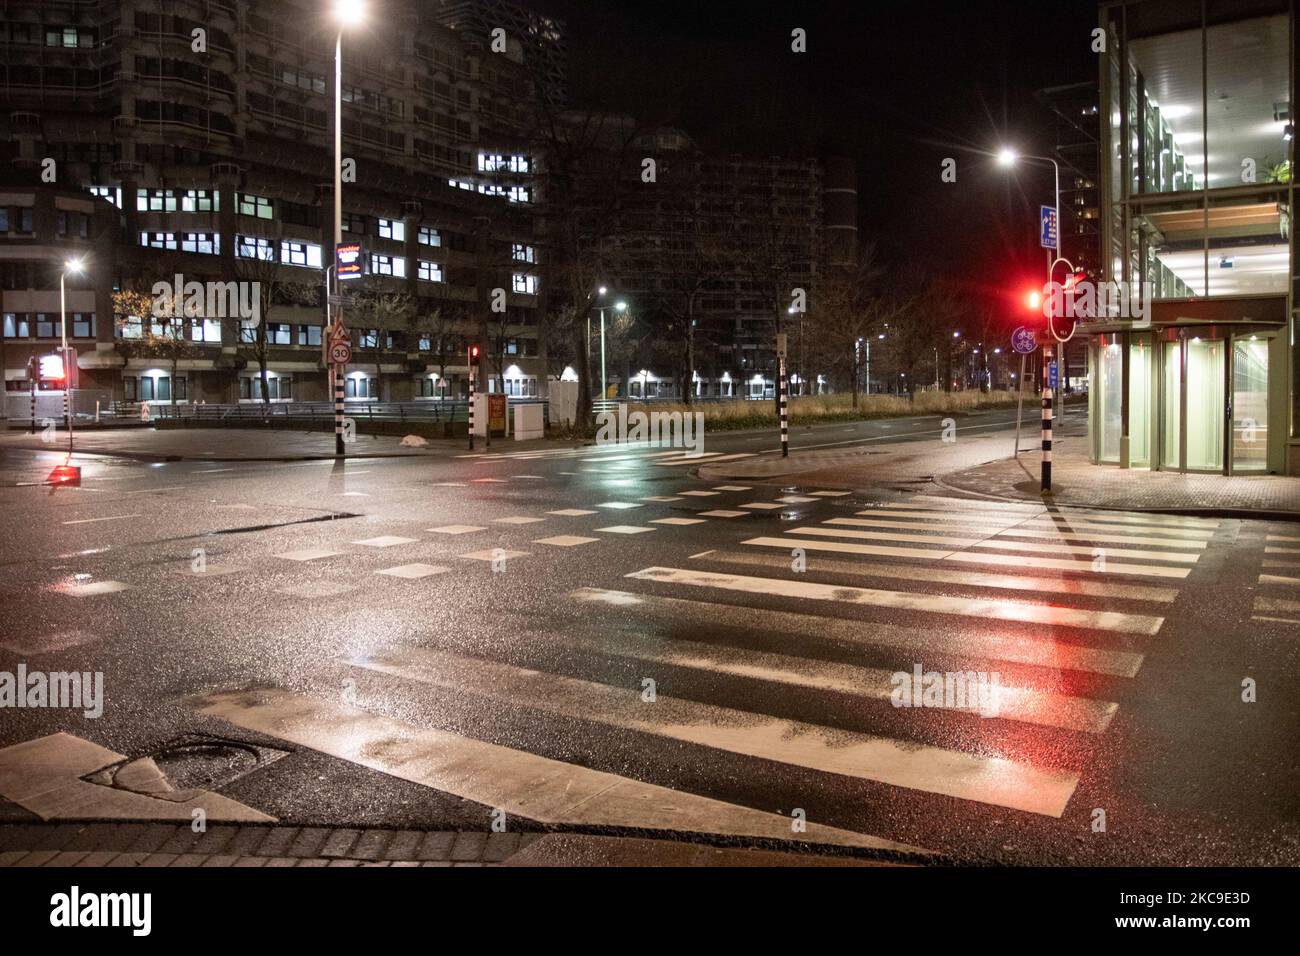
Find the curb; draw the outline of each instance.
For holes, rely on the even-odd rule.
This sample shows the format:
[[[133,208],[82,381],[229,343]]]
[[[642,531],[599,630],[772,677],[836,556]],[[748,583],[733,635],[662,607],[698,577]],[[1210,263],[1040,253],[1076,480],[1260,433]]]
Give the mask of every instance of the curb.
[[[1300,512],[1265,509],[1164,506],[1154,507],[1121,507],[1110,505],[1051,501],[1051,503],[1073,508],[1084,508],[1092,510],[1136,513],[1163,514],[1174,516],[1300,522]],[[975,491],[947,483],[940,477],[934,477],[934,484],[949,491],[982,499],[1012,503],[1044,503],[1040,497],[1022,496],[1007,496]]]

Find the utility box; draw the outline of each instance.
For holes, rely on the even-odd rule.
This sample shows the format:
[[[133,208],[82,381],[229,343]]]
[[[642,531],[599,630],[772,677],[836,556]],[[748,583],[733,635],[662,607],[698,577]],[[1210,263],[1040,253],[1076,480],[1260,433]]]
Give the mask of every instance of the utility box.
[[[539,404],[521,404],[514,407],[514,437],[516,441],[540,439],[544,437],[544,425],[543,406]]]
[[[576,418],[578,387],[577,381],[551,381],[548,386],[548,399],[550,411],[550,419],[554,424],[572,425]]]

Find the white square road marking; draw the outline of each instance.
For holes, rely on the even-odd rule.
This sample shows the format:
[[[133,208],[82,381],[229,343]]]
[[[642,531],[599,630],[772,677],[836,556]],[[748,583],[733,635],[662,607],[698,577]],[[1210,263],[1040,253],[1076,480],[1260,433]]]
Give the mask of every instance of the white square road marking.
[[[704,519],[694,518],[668,517],[669,518],[654,519],[649,523],[654,524],[659,524],[679,526],[691,525],[699,523],[706,523]]]
[[[310,548],[281,553],[273,556],[280,559],[303,562],[317,560],[340,555],[346,552],[323,548]]]
[[[477,483],[506,483],[506,479],[492,478],[478,478],[476,479],[472,479],[472,482]]]
[[[720,491],[735,492],[751,490],[751,486],[727,485],[713,487],[715,491]]]
[[[717,491],[699,490],[689,490],[685,491],[679,492],[680,495],[685,496],[702,497],[719,495]]]
[[[637,503],[614,501],[597,504],[597,508],[601,508],[615,510],[627,510],[642,507],[642,505]]]
[[[592,510],[576,509],[562,509],[560,510],[548,511],[547,514],[562,516],[585,516],[598,513]]]
[[[414,563],[376,571],[373,573],[407,579],[417,579],[449,571],[449,567],[418,563]]]
[[[569,535],[560,535],[541,539],[537,539],[532,543],[563,547],[570,547],[598,541],[600,539]]]
[[[821,497],[833,497],[846,496],[851,493],[847,491],[817,491],[813,492],[810,492],[811,495]]]
[[[510,551],[502,549],[493,549],[468,553],[459,556],[463,558],[484,561],[507,560],[530,555],[526,552]]]
[[[529,516],[510,516],[505,518],[493,519],[494,523],[500,523],[520,525],[540,522],[546,519]]]
[[[404,544],[415,543],[418,539],[395,536],[383,536],[351,542],[354,544],[371,547],[382,548],[390,547]]]
[[[666,503],[682,500],[679,496],[648,496],[640,500],[647,501]]]
[[[813,497],[790,495],[777,499],[780,503],[795,504],[807,503],[817,501]]]
[[[594,529],[598,532],[624,534],[637,534],[657,530],[652,528],[635,526],[621,525],[617,525],[601,528]]]
[[[62,593],[75,597],[88,597],[114,593],[129,589],[130,585],[114,580],[107,580],[82,584],[72,585],[63,589]]]
[[[729,510],[710,510],[696,513],[703,517],[732,518],[746,516],[749,512]]]
[[[753,502],[752,503],[742,504],[737,507],[743,508],[762,510],[775,510],[784,507],[783,503]]]
[[[430,532],[453,535],[463,534],[487,530],[483,527],[466,525],[449,525],[445,526],[425,529]]]
[[[462,482],[440,482],[434,484],[434,487],[466,487],[467,485]]]

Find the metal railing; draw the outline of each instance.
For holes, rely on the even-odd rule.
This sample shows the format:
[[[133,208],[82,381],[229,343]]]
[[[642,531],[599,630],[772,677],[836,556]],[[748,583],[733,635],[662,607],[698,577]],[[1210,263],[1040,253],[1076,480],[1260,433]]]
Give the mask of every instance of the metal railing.
[[[240,424],[252,422],[286,426],[301,422],[333,422],[333,402],[291,402],[275,401],[268,403],[256,401],[233,404],[193,403],[116,403],[113,411],[120,417],[140,419],[142,404],[148,404],[150,419],[157,420],[213,424]],[[401,402],[347,401],[344,415],[358,422],[377,422],[427,424],[441,424],[468,421],[468,402],[461,400]],[[542,404],[545,421],[549,410],[546,400],[510,400],[509,406],[524,404]]]

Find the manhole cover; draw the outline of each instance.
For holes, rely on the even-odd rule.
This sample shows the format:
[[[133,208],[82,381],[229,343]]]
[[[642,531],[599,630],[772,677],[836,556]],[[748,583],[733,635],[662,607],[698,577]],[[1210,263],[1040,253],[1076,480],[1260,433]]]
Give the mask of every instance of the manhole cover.
[[[190,734],[169,741],[149,752],[103,768],[84,777],[90,783],[157,796],[178,792],[219,789],[255,770],[269,765],[287,754],[284,750],[206,735]]]

